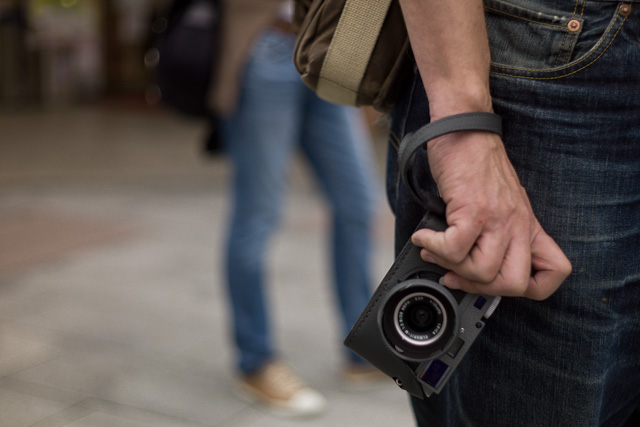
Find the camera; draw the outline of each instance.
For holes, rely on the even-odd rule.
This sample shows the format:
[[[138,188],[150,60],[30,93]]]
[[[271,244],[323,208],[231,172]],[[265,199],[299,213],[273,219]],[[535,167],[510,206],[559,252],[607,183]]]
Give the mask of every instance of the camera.
[[[447,271],[435,264],[421,260],[420,249],[409,241],[405,245],[346,338],[344,344],[390,377],[403,389],[415,396],[423,399],[441,391],[485,325],[484,321],[491,316],[499,303],[500,297],[472,294],[448,289],[438,282]],[[419,224],[417,228],[429,228],[438,231],[446,230],[447,224],[443,217],[429,210]]]

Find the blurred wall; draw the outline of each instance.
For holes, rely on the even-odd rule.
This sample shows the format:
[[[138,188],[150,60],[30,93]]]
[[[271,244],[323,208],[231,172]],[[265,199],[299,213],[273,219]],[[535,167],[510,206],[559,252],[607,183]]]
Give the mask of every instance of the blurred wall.
[[[111,96],[143,94],[147,78],[143,60],[144,54],[151,40],[150,23],[165,10],[169,0],[0,0],[0,108],[13,109],[28,106],[53,106],[83,102]]]

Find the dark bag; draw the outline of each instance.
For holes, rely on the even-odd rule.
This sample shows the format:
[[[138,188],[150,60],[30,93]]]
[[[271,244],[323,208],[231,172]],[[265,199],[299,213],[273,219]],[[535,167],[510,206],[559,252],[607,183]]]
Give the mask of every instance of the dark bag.
[[[371,105],[381,111],[390,110],[399,98],[412,70],[412,63],[408,37],[402,14],[397,0],[296,0],[294,23],[298,30],[298,36],[294,54],[294,63],[304,82],[322,98],[340,104],[356,106]]]
[[[175,0],[169,10],[166,27],[159,36],[156,43],[158,58],[156,72],[156,79],[162,102],[184,114],[197,117],[210,117],[211,113],[207,103],[207,97],[215,66],[215,61],[218,56],[220,36],[220,14],[221,0]]]

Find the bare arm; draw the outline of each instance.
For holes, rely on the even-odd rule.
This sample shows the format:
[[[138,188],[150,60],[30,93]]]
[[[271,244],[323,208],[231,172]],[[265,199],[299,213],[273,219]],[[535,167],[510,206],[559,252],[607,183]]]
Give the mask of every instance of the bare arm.
[[[490,56],[485,24],[482,2],[478,0],[401,0],[400,2],[412,43],[412,48],[429,97],[432,120],[458,113],[480,111],[491,111],[491,97],[489,91],[489,74]]]
[[[458,132],[432,140],[427,146],[431,171],[447,206],[448,229],[444,232],[421,230],[414,234],[412,242],[423,248],[422,255],[426,260],[435,262],[452,271],[444,277],[447,286],[472,292],[500,295],[523,296],[535,299],[543,299],[554,293],[571,271],[571,265],[559,247],[543,230],[534,215],[527,196],[506,154],[502,141],[497,135],[484,132]],[[435,120],[454,114],[479,111],[492,112],[489,78],[490,55],[482,4],[481,0],[400,0],[416,60],[429,99],[430,119]],[[531,276],[532,265],[537,274]]]

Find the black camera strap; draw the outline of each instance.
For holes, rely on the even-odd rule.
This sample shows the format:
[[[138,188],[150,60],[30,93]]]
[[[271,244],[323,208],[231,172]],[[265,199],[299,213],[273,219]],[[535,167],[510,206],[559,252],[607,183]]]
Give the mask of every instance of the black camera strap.
[[[398,152],[399,172],[415,200],[428,210],[438,215],[445,216],[445,204],[438,196],[416,187],[411,180],[411,173],[415,152],[429,141],[437,137],[450,133],[462,131],[487,131],[496,133],[502,137],[502,118],[496,114],[483,112],[456,114],[427,124],[416,131],[408,134],[402,139]]]

